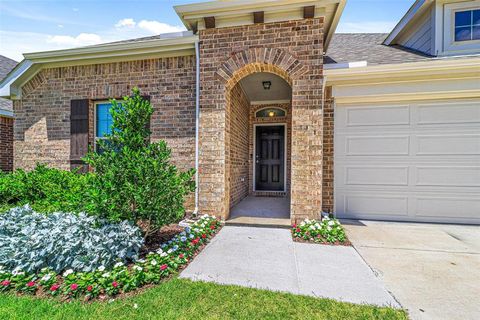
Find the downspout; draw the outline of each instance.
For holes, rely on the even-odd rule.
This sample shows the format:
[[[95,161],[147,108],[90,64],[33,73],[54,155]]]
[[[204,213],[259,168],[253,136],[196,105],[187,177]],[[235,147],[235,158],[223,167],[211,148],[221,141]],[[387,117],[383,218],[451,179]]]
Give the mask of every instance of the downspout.
[[[199,42],[198,38],[195,42],[196,67],[196,110],[195,147],[195,180],[196,184],[195,193],[195,209],[193,213],[194,216],[198,215],[199,193],[199,127],[200,123],[199,119],[200,115],[200,59]]]

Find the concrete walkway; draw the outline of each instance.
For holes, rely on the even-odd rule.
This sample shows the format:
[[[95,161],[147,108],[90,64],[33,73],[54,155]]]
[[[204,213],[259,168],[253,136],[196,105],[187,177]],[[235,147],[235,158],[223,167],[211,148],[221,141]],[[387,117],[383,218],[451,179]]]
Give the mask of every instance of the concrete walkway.
[[[291,224],[290,215],[290,200],[286,197],[262,197],[248,196],[241,201],[240,203],[233,207],[227,224],[236,225],[238,224],[245,225],[280,226],[290,228]]]
[[[431,320],[448,319],[476,320],[480,319],[480,226],[470,226],[404,223],[361,221],[343,221],[349,237],[358,251],[369,265],[376,270],[388,288],[408,311],[413,319]]]
[[[208,281],[224,284],[231,284],[319,297],[331,298],[341,301],[356,303],[398,307],[398,303],[387,291],[384,286],[353,248],[349,247],[335,247],[311,244],[293,243],[289,230],[281,229],[225,226],[212,241],[179,276],[195,280]]]

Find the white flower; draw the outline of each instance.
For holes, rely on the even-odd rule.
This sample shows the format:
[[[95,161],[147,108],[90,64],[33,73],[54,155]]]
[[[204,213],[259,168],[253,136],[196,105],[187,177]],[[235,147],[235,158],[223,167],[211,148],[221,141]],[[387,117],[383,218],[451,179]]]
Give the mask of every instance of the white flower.
[[[102,274],[102,277],[106,278],[110,277],[110,273],[108,272],[106,272]]]
[[[151,265],[156,266],[157,264],[157,262],[154,258],[151,262]]]
[[[115,300],[116,299],[111,299],[107,302],[109,303],[113,303]]]
[[[114,268],[118,268],[123,266],[123,263],[121,262],[117,262],[114,266]]]
[[[139,263],[143,263],[141,264],[145,263],[145,260],[144,259],[140,259],[136,261]]]
[[[41,278],[42,279],[40,280],[45,282],[51,279],[51,274],[47,274],[45,275]]]
[[[332,220],[331,219],[328,223],[329,226],[332,226],[336,224],[336,222]]]
[[[312,230],[315,230],[316,229],[314,225],[310,226],[311,231]]]
[[[143,268],[137,265],[133,266],[133,269],[137,271],[142,271],[143,269]]]
[[[134,309],[138,309],[138,304],[135,303],[133,306]]]
[[[157,251],[158,254],[162,254],[163,252],[163,251],[160,247]]]
[[[66,270],[63,274],[63,277],[66,277],[74,272],[72,269],[70,269]]]
[[[171,249],[170,249],[166,252],[169,254],[170,254],[174,251]]]
[[[166,257],[167,255],[167,253],[163,252],[159,255],[162,257]]]
[[[16,276],[17,275],[24,275],[25,273],[25,272],[18,270],[20,269],[16,269],[12,271],[12,275]]]
[[[101,265],[103,266],[101,266],[97,269],[98,271],[103,272],[105,270],[105,266]]]

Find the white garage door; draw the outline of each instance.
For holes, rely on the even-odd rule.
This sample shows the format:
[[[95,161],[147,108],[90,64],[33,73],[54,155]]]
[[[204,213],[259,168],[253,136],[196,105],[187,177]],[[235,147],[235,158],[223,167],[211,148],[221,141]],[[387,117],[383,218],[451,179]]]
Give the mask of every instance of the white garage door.
[[[480,223],[480,100],[471,101],[463,101],[394,105],[337,106],[335,112],[335,209],[338,217],[349,218],[410,221],[469,223]]]

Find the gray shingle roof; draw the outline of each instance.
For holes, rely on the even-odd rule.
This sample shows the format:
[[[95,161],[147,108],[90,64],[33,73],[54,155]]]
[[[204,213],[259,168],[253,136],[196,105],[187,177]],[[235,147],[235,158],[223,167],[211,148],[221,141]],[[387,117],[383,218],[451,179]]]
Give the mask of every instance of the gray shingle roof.
[[[17,62],[11,59],[4,56],[0,55],[0,82],[17,64]],[[6,99],[0,98],[0,110],[12,111],[12,105],[11,101]]]
[[[350,34],[340,33],[334,35],[331,42],[324,60],[325,64],[334,63],[341,63],[361,61],[367,61],[369,65],[391,64],[409,62],[414,62],[424,60],[432,59],[433,57],[422,53],[410,50],[400,46],[387,46],[382,44],[388,34],[378,33],[360,33]]]

